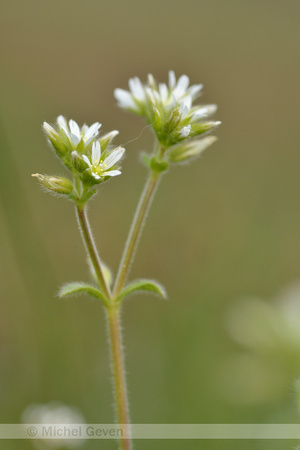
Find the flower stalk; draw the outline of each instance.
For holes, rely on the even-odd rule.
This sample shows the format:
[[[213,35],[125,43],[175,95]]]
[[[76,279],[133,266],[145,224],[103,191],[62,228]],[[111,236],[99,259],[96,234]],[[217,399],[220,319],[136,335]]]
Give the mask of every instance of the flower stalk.
[[[113,292],[113,298],[117,298],[123,288],[128,276],[129,272],[135,253],[140,235],[145,221],[146,215],[150,207],[160,178],[160,173],[152,171],[146,183],[139,202],[129,233],[117,275]]]
[[[110,290],[105,278],[101,264],[101,262],[93,237],[87,216],[85,208],[77,205],[76,209],[78,221],[79,223],[83,240],[93,266],[98,282],[106,297],[109,299],[111,296]]]

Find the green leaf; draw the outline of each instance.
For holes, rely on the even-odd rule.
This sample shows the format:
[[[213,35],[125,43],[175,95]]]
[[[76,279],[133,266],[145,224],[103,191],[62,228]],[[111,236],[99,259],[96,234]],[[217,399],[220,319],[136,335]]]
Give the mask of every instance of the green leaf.
[[[164,298],[168,298],[167,297],[165,290],[161,285],[156,282],[152,280],[137,280],[126,286],[120,294],[117,300],[117,301],[121,301],[123,298],[128,296],[136,292],[146,291],[151,292],[160,296]]]
[[[108,301],[104,294],[99,290],[93,286],[86,284],[82,282],[71,282],[73,283],[68,283],[62,286],[58,292],[58,296],[61,298],[71,295],[81,294],[82,293],[86,293],[91,296],[95,298],[100,299],[105,303],[103,304],[107,304]]]
[[[158,159],[155,155],[151,160],[150,162],[150,166],[152,170],[159,173],[167,170],[168,168],[168,162],[163,160]]]

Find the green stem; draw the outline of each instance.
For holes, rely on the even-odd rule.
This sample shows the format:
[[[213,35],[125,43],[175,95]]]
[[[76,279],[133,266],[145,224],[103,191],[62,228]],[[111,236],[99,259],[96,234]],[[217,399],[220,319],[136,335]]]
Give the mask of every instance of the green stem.
[[[78,206],[78,204],[76,209],[78,220],[82,234],[83,239],[88,253],[90,257],[92,263],[100,286],[107,298],[109,299],[111,296],[110,290],[105,279],[102,268],[101,263],[96,247],[84,207]]]
[[[122,257],[113,291],[113,298],[116,299],[120,293],[126,281],[137,246],[138,241],[145,219],[153,198],[159,179],[159,173],[155,172],[151,172],[146,184],[138,205],[133,221],[128,237]]]
[[[111,301],[106,307],[109,329],[109,338],[113,367],[113,371],[115,391],[115,397],[117,409],[118,423],[123,426],[122,430],[124,434],[120,440],[122,450],[132,450],[132,446],[130,438],[130,429],[125,375],[122,348],[122,340],[120,322],[120,318],[119,305]],[[87,217],[85,209],[77,205],[76,211],[82,234],[83,239],[94,268],[99,283],[108,300],[111,300],[111,294],[103,273],[100,259],[94,241]]]
[[[130,437],[130,428],[127,393],[122,348],[122,340],[120,322],[120,311],[119,306],[115,304],[111,304],[107,309],[107,313],[109,329],[110,342],[110,346],[113,365],[113,372],[115,395],[118,423],[122,425],[122,437],[120,438],[121,450],[132,450],[132,443]]]

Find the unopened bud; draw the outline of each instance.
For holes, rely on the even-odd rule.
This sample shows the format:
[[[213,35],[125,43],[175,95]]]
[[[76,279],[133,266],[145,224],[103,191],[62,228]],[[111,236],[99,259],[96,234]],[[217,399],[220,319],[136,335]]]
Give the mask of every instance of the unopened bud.
[[[198,156],[218,139],[213,136],[209,136],[199,140],[194,141],[190,141],[186,143],[177,145],[170,149],[169,153],[169,160],[172,162],[181,162]]]
[[[77,152],[78,151],[74,151],[71,153],[72,157],[72,162],[75,169],[80,173],[81,173],[88,168],[88,166],[86,162],[84,160]]]
[[[219,121],[210,121],[212,122],[204,121],[206,122],[201,122],[193,123],[191,127],[191,131],[190,135],[191,137],[195,137],[197,136],[213,129],[220,125],[222,123]]]
[[[99,139],[100,144],[101,148],[102,153],[103,152],[111,142],[114,138],[116,136],[119,134],[119,131],[115,130],[106,134]]]
[[[72,193],[73,189],[73,183],[69,180],[65,178],[53,176],[44,175],[40,174],[36,173],[38,174],[32,174],[33,177],[37,178],[41,185],[50,190],[59,194],[65,195],[69,195]]]
[[[55,150],[57,154],[60,158],[64,160],[64,156],[68,153],[68,148],[65,143],[65,140],[46,122],[43,123],[43,128],[48,138]]]

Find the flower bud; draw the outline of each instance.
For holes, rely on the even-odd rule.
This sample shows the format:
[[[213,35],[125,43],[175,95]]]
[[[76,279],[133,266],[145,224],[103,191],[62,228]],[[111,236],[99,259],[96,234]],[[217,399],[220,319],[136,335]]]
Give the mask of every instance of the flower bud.
[[[36,177],[43,187],[44,187],[50,190],[59,194],[65,195],[69,195],[72,193],[73,189],[73,183],[69,180],[65,178],[53,176],[44,175],[40,174],[36,173],[38,174],[32,174],[33,177]]]
[[[86,162],[84,160],[77,152],[78,151],[74,151],[71,153],[73,165],[76,170],[80,173],[81,173],[88,168],[88,166]]]
[[[183,144],[180,144],[170,148],[170,150],[168,153],[170,162],[181,162],[198,156],[207,148],[215,142],[217,138],[213,136],[209,136],[202,139],[197,140],[189,141]]]
[[[220,125],[222,123],[219,121],[211,121],[209,123],[208,121],[204,122],[192,123],[191,128],[190,137],[195,137],[197,136],[213,129]]]
[[[46,122],[43,123],[43,128],[48,138],[56,152],[58,156],[62,159],[64,159],[64,156],[68,154],[68,147],[65,143],[65,142],[59,134]]]
[[[119,134],[119,131],[115,130],[106,134],[99,139],[100,144],[102,152],[104,151],[114,138],[116,136]]]

